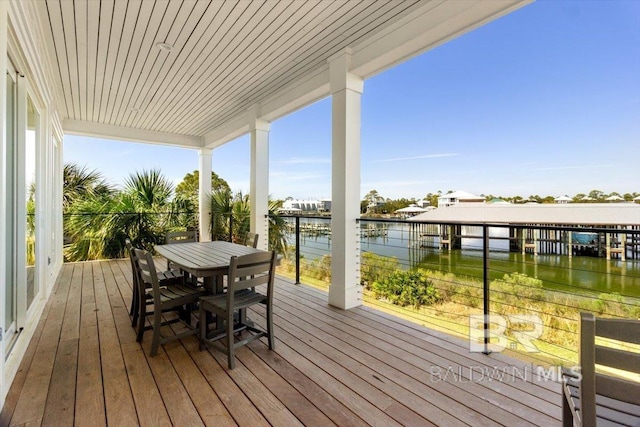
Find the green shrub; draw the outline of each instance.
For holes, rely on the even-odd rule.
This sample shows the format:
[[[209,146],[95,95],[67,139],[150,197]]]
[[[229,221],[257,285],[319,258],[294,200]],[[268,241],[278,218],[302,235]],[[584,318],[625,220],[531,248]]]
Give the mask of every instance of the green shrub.
[[[542,280],[530,277],[525,274],[515,272],[511,274],[505,274],[502,279],[499,279],[491,282],[491,290],[502,292],[505,296],[513,297],[517,299],[522,298],[537,300],[545,300],[546,296]]]
[[[437,290],[427,276],[426,272],[421,270],[405,271],[397,270],[377,281],[373,282],[372,289],[375,297],[381,299],[385,299],[396,305],[404,306],[411,305],[416,309],[423,305],[430,305],[438,302],[440,298]]]
[[[330,283],[331,279],[331,255],[324,255],[310,263],[304,272],[313,278],[318,280],[322,280]]]
[[[386,277],[399,268],[397,257],[388,257],[369,252],[363,252],[361,256],[361,284],[366,289],[371,289],[372,284],[377,281],[381,280]]]

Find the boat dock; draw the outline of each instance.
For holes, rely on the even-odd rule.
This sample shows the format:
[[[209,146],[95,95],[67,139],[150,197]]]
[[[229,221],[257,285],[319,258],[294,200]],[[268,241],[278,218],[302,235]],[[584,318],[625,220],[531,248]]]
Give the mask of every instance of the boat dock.
[[[489,237],[490,241],[501,240],[508,241],[508,251],[534,254],[543,254],[602,257],[608,259],[640,259],[640,205],[634,204],[534,205],[503,205],[497,206],[476,204],[472,206],[457,205],[430,211],[409,220],[415,222],[411,234],[414,247],[429,247],[443,250],[462,249],[464,239],[482,239],[482,222],[489,226]],[[572,227],[571,231],[554,229],[553,227]],[[592,233],[589,228],[599,230]],[[423,224],[419,221],[430,221]],[[472,226],[463,224],[477,224]]]

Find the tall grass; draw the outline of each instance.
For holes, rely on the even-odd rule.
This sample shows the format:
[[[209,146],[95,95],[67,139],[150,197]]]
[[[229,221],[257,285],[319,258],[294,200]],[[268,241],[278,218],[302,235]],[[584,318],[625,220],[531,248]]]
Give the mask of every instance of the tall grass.
[[[568,294],[545,289],[541,280],[518,273],[511,273],[489,282],[490,302],[489,313],[507,318],[522,314],[536,316],[541,319],[543,327],[542,335],[533,342],[537,350],[534,354],[519,345],[513,333],[528,326],[515,324],[504,335],[513,343],[506,349],[517,357],[545,364],[565,364],[577,362],[579,312],[584,311],[592,312],[598,316],[640,319],[640,300],[622,297],[616,294]],[[390,312],[423,325],[465,338],[469,337],[469,315],[483,314],[483,282],[476,278],[424,269],[415,269],[408,273],[400,274],[398,259],[363,252],[361,260],[361,273],[365,304]],[[312,261],[301,258],[301,281],[322,289],[328,289],[331,279],[331,258],[329,254]],[[295,260],[284,259],[277,273],[290,277],[295,276]],[[421,304],[415,295],[425,292],[427,280],[436,292]],[[415,290],[403,292],[407,299],[403,301],[402,292],[397,289],[396,284],[404,286],[416,286]],[[385,287],[393,290],[392,295],[379,291]]]

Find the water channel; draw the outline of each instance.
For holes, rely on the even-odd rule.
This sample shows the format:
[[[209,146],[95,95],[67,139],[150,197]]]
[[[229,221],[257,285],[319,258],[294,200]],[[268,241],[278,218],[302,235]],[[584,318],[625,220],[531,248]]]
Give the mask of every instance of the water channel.
[[[584,256],[548,255],[535,255],[508,251],[508,241],[502,239],[505,229],[492,229],[490,243],[489,272],[490,279],[500,278],[507,274],[517,272],[542,280],[544,288],[574,293],[616,293],[626,297],[640,298],[640,261],[636,259],[623,261],[617,259],[607,260],[603,258]],[[461,250],[440,250],[436,247],[417,248],[410,239],[410,228],[408,224],[398,223],[385,223],[386,232],[375,236],[361,238],[361,251],[397,258],[401,267],[408,268],[418,266],[428,269],[461,275],[482,278],[482,240],[475,238],[463,238]],[[331,243],[330,234],[301,234],[301,254],[310,261],[331,253]],[[289,233],[287,237],[290,245],[295,246],[295,233]],[[304,219],[302,221],[328,224],[328,220]],[[364,223],[368,227],[374,223]]]

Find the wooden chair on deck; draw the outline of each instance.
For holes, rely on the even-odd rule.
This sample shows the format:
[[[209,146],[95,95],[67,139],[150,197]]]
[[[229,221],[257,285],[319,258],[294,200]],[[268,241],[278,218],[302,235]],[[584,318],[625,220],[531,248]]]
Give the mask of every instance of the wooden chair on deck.
[[[185,243],[196,242],[198,241],[198,234],[197,230],[188,230],[186,231],[180,231],[170,232],[166,233],[165,238],[165,244]],[[170,261],[168,259],[167,264],[167,269],[177,269],[178,267]]]
[[[581,313],[580,342],[580,376],[570,370],[563,370],[563,427],[609,425],[640,426],[640,382],[638,378],[640,374],[640,320],[597,318],[591,313]],[[596,364],[601,366],[606,373],[596,372],[595,368]],[[617,370],[614,374],[611,368]]]
[[[139,274],[138,273],[134,248],[130,240],[127,237],[125,244],[128,251],[131,264],[132,276],[132,299],[130,309],[130,315],[132,318],[132,327],[136,327],[138,323],[139,313],[141,312],[140,305],[144,303],[146,314],[146,306],[153,304],[152,297],[150,293],[150,289],[145,289],[144,293],[140,295],[140,287],[138,281]],[[158,271],[157,274],[160,286],[165,286],[171,284],[180,284],[184,282],[184,277],[179,271],[173,270],[169,270],[167,271]]]
[[[198,241],[198,230],[189,230],[185,231],[171,231],[164,235],[164,241],[165,245],[171,245],[177,243],[189,243]],[[189,275],[183,271],[176,265],[167,259],[167,270],[180,270],[185,277],[185,280],[195,285],[197,280],[193,277],[189,277]]]
[[[245,236],[243,243],[243,245],[248,247],[257,248],[258,240],[260,235],[252,232],[248,232]]]
[[[264,336],[268,338],[269,348],[274,349],[273,321],[272,314],[276,253],[272,252],[262,252],[231,258],[228,274],[228,285],[226,294],[201,297],[199,310],[201,350],[208,344],[227,354],[229,369],[233,369],[235,365],[235,353],[236,349]],[[254,304],[262,304],[266,306],[266,331],[243,322],[235,323],[234,318],[234,311],[245,310]],[[207,322],[201,320],[206,318],[207,311],[217,315],[219,319],[224,321],[224,328],[211,333],[212,337],[208,338],[207,329]],[[236,343],[235,334],[245,330],[254,333]],[[255,288],[261,285],[266,285],[266,293],[257,292]],[[226,343],[224,347],[215,342],[224,338]]]
[[[156,356],[159,345],[164,343],[191,335],[197,334],[198,330],[190,326],[191,315],[191,307],[199,298],[205,294],[204,290],[196,288],[183,284],[169,284],[162,287],[159,282],[152,255],[146,251],[134,249],[138,275],[138,282],[140,295],[144,294],[149,287],[154,308],[152,313],[146,313],[147,304],[140,304],[139,322],[137,339],[138,343],[142,341],[144,329],[144,323],[147,316],[153,315],[152,323],[153,335],[150,356]],[[184,332],[168,336],[161,336],[161,327],[182,320],[189,329]],[[167,321],[162,320],[163,313],[176,309],[184,315]]]

